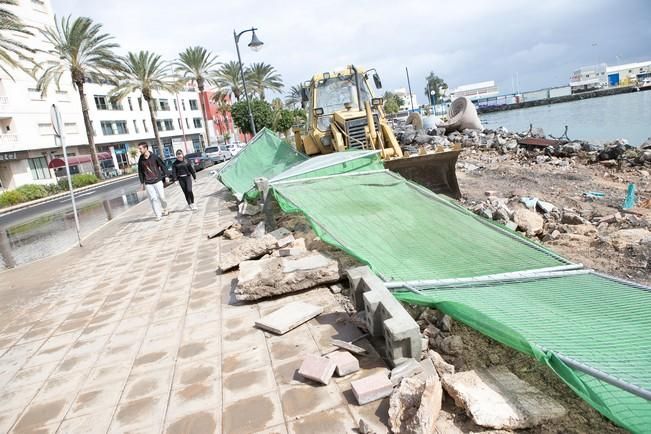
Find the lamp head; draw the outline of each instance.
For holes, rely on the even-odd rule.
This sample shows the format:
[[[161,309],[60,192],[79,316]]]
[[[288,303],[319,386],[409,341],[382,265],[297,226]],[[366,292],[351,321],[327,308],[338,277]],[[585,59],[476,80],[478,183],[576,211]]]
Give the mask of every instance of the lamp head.
[[[257,52],[258,51],[262,48],[263,44],[263,42],[259,40],[255,32],[253,29],[251,41],[248,45],[252,50]]]

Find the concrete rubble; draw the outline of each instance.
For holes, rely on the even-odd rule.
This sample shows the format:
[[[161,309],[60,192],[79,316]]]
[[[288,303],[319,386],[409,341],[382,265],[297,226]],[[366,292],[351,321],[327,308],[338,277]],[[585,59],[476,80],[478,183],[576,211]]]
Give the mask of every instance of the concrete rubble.
[[[358,359],[348,352],[348,351],[338,350],[328,354],[327,357],[335,363],[336,367],[336,374],[340,377],[342,377],[353,373],[359,371],[360,367]]]
[[[379,372],[351,382],[352,391],[359,405],[363,405],[383,398],[391,395],[393,391],[393,385],[385,373]]]
[[[237,285],[234,292],[237,300],[256,300],[267,297],[294,292],[318,286],[334,283],[341,279],[338,262],[318,252],[308,252],[302,255],[283,257],[270,257],[254,260],[241,262]]]
[[[334,373],[336,368],[336,363],[329,358],[315,355],[307,355],[304,359],[298,371],[301,376],[319,383],[327,385]]]
[[[431,434],[437,432],[436,423],[441,409],[443,393],[441,382],[438,376],[431,376],[423,379],[413,377],[403,379],[391,395],[389,407],[389,423],[392,432],[404,434]]]
[[[539,390],[520,379],[504,367],[491,367],[493,368],[466,371],[442,377],[443,386],[458,406],[463,407],[476,424],[493,429],[521,429],[530,428],[564,416],[566,412],[565,408]]]
[[[269,253],[278,246],[278,241],[292,234],[286,229],[280,228],[259,238],[248,238],[229,252],[222,256],[218,269],[222,273],[226,272],[237,267],[241,262],[259,258]]]

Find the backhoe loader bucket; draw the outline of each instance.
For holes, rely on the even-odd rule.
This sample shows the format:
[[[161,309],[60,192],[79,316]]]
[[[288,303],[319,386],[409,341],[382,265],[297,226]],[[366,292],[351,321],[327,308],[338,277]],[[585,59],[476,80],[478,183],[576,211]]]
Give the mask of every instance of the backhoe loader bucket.
[[[461,150],[452,150],[410,157],[391,159],[384,162],[386,168],[399,174],[405,178],[415,182],[423,186],[436,193],[444,194],[455,199],[459,199],[461,195],[456,176],[456,163]]]

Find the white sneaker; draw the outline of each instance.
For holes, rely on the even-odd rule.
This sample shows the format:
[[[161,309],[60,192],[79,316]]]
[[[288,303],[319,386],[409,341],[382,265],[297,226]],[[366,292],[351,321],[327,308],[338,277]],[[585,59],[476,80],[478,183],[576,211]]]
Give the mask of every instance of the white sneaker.
[[[191,211],[193,210],[192,205],[188,204],[190,205],[187,205],[186,210]]]
[[[196,211],[198,210],[197,206],[193,204],[190,205],[191,210]]]
[[[168,216],[169,215],[169,211],[166,209],[165,208],[162,212],[163,217],[164,216]]]
[[[156,216],[155,221],[157,222],[161,221],[161,217],[160,216]]]

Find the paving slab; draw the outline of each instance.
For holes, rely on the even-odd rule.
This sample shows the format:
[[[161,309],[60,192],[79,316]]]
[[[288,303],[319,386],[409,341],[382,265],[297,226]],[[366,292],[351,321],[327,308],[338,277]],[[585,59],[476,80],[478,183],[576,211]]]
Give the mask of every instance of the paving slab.
[[[323,312],[323,308],[312,304],[296,301],[286,305],[276,311],[261,318],[255,322],[256,326],[280,335],[284,334],[296,327],[304,323],[317,316]]]

